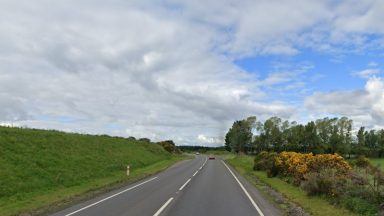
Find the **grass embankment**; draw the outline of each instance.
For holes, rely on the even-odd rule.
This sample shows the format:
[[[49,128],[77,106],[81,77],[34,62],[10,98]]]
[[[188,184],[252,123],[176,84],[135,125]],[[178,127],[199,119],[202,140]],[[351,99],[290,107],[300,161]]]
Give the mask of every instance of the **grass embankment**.
[[[97,191],[101,191],[107,187],[112,187],[127,182],[134,181],[164,169],[182,158],[181,156],[174,156],[163,149],[160,145],[117,137],[85,135],[42,130],[0,127],[0,215],[4,216],[39,210],[46,210],[53,206],[59,206],[73,198],[86,197]],[[131,167],[131,175],[126,177],[126,167],[129,163]]]
[[[304,210],[312,215],[317,216],[330,216],[328,215],[336,216],[355,215],[349,211],[332,205],[326,200],[320,197],[313,196],[307,196],[305,192],[298,187],[292,185],[278,178],[268,178],[266,172],[262,171],[253,171],[253,157],[249,156],[238,156],[227,160],[240,174],[244,176],[253,184],[259,188],[263,187],[255,181],[256,178],[263,183],[268,185],[275,190],[279,192],[290,201],[295,203],[301,206]]]

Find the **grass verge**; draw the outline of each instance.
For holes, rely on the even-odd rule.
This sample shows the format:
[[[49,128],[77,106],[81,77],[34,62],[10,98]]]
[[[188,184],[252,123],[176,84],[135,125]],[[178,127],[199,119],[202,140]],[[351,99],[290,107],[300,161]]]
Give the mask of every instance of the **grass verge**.
[[[30,213],[37,214],[62,207],[77,200],[78,201],[137,180],[160,171],[185,157],[170,154],[157,144],[118,137],[86,135],[43,130],[0,127],[0,216],[17,215],[23,213]],[[131,166],[131,175],[126,177],[126,165]]]
[[[235,168],[240,174],[244,176],[255,186],[263,191],[262,185],[258,184],[255,180],[256,179],[269,186],[283,195],[287,199],[292,202],[300,206],[308,213],[315,216],[328,216],[330,215],[335,216],[356,215],[347,210],[330,204],[328,201],[321,197],[311,197],[306,195],[306,193],[299,188],[292,185],[278,178],[268,178],[265,172],[261,171],[253,171],[253,157],[249,156],[237,156],[227,160],[229,164]],[[284,206],[279,206],[286,210]]]

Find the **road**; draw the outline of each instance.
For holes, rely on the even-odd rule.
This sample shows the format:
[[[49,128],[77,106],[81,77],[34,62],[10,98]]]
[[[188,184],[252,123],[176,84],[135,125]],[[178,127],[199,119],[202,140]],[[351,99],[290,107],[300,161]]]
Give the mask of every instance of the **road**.
[[[218,158],[214,160],[207,160],[207,157],[201,155],[191,160],[183,161],[175,165],[163,172],[133,184],[108,193],[101,196],[73,206],[51,215],[55,216],[153,216],[157,216],[161,215],[168,216],[188,216],[197,215],[202,216],[209,215],[232,216],[263,215],[267,216],[274,215],[281,215],[280,211],[267,201],[260,193],[260,192],[247,182],[244,178],[240,176],[222,160]]]

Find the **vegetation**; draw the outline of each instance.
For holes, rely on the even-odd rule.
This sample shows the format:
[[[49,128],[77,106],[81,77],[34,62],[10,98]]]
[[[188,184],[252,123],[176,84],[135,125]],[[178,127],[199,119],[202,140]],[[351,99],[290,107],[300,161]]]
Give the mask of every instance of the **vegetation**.
[[[198,146],[178,146],[179,149],[184,152],[194,153],[195,152],[203,153],[210,152],[219,152],[223,153],[224,152],[228,153],[228,151],[226,151],[225,147],[216,147]]]
[[[307,154],[292,152],[282,152],[278,154],[274,153],[263,152],[255,157],[254,166],[255,170],[267,171],[269,177],[277,176],[284,180],[302,188],[309,196],[318,195],[325,196],[333,203],[342,205],[361,215],[376,215],[382,202],[384,201],[384,173],[377,167],[372,165],[369,160],[362,156],[353,161],[354,169],[340,156],[336,154],[320,154],[314,155],[311,153]]]
[[[363,155],[373,157],[380,157],[384,156],[384,130],[372,130],[366,131],[364,127],[360,128],[355,137],[352,133],[353,121],[345,117],[339,118],[325,118],[311,121],[304,125],[293,122],[284,121],[277,117],[272,117],[263,122],[257,121],[255,117],[250,117],[246,119],[234,122],[225,137],[225,144],[228,150],[235,152],[239,152],[258,153],[262,151],[273,151],[277,152],[286,151],[290,151],[319,154],[328,153],[332,154],[336,153],[350,157],[352,155]]]
[[[268,177],[265,171],[253,171],[254,163],[254,157],[244,155],[242,156],[237,156],[227,160],[238,172],[246,177],[250,182],[261,190],[267,196],[270,194],[269,191],[265,191],[265,187],[264,184],[266,184],[283,195],[289,202],[297,204],[304,208],[304,210],[312,215],[317,216],[327,216],[331,215],[336,216],[341,216],[348,215],[353,216],[353,213],[341,207],[334,206],[322,197],[318,196],[308,196],[306,192],[299,187],[297,187],[287,182],[280,178],[274,177],[272,178]],[[289,212],[291,211],[291,207],[284,203],[279,205],[286,211]]]
[[[163,141],[156,143],[158,144],[164,148],[164,149],[170,153],[178,154],[182,153],[181,152],[178,147],[176,147],[175,143],[171,140],[165,140],[167,141]]]
[[[33,210],[66,200],[80,194],[120,182],[130,181],[158,171],[165,168],[181,158],[169,153],[160,146],[145,140],[139,141],[133,138],[122,138],[103,135],[99,136],[86,135],[42,130],[0,127],[0,215],[11,215]],[[128,164],[131,168],[131,177],[126,177],[126,168]]]
[[[277,117],[272,117],[263,122],[257,121],[256,117],[250,117],[243,120],[235,121],[225,137],[225,145],[228,150],[238,153],[256,154],[254,161],[254,170],[263,172],[269,177],[276,177],[306,192],[310,197],[317,196],[325,197],[330,203],[345,207],[360,215],[374,215],[384,212],[384,191],[384,173],[380,167],[373,164],[366,157],[384,157],[384,130],[367,130],[361,126],[356,134],[352,132],[353,126],[353,121],[345,117],[339,118],[325,118],[303,124],[283,120]],[[372,160],[375,164],[384,165],[380,159]],[[349,158],[350,165],[342,156]]]

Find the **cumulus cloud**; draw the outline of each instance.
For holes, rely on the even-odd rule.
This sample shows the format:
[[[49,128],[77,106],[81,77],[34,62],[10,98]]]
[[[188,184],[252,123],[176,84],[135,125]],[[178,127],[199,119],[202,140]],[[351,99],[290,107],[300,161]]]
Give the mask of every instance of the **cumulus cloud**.
[[[384,80],[381,78],[369,78],[364,89],[351,91],[337,91],[325,93],[316,93],[305,99],[305,105],[307,109],[320,114],[331,114],[351,117],[358,125],[377,126],[384,127]]]
[[[268,93],[263,87],[287,82],[299,73],[295,71],[278,71],[272,74],[264,81],[236,66],[232,61],[246,56],[271,55],[291,56],[300,53],[300,49],[310,47],[317,50],[327,50],[360,45],[367,41],[363,37],[366,32],[373,34],[382,34],[381,24],[383,1],[368,0],[361,4],[332,1],[303,0],[294,2],[286,0],[273,1],[225,1],[212,0],[203,2],[189,0],[185,1],[125,1],[121,0],[103,1],[54,1],[43,0],[33,1],[1,1],[0,17],[0,122],[43,128],[50,128],[91,133],[107,133],[113,135],[147,137],[155,140],[173,139],[179,144],[196,144],[218,145],[233,120],[252,115],[263,117],[276,115],[289,118],[299,105],[268,98]],[[290,89],[305,85],[301,80],[288,83]],[[362,9],[350,10],[360,4]]]

